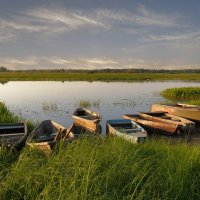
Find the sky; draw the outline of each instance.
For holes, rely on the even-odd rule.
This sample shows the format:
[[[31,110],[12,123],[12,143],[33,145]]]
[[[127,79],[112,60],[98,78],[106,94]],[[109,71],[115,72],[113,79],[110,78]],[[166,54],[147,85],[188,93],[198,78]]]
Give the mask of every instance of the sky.
[[[12,69],[22,70],[27,69],[88,69],[121,68],[168,69],[200,69],[200,0],[33,0],[0,0],[0,65]]]

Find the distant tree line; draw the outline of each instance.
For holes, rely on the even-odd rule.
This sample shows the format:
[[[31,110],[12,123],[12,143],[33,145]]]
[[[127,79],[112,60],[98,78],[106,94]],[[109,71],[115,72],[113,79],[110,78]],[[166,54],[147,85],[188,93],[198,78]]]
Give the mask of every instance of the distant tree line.
[[[1,66],[0,68],[0,72],[4,72],[9,71],[6,67]]]
[[[86,73],[90,74],[99,73],[172,73],[170,74],[177,73],[200,73],[200,69],[185,69],[175,70],[157,69],[145,69],[141,68],[135,69],[112,69],[108,68],[102,69],[89,70],[83,69],[43,69],[19,70],[9,70],[5,67],[1,66],[3,67],[0,67],[0,72],[5,72],[9,71],[16,72],[55,72],[72,73]]]

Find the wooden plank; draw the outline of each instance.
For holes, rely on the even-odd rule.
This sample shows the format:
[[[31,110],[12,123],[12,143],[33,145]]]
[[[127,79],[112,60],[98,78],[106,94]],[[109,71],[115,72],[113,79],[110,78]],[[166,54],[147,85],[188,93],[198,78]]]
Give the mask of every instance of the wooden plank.
[[[10,133],[12,134],[8,133],[10,134],[0,134],[0,137],[6,137],[19,136],[26,134],[24,133]]]

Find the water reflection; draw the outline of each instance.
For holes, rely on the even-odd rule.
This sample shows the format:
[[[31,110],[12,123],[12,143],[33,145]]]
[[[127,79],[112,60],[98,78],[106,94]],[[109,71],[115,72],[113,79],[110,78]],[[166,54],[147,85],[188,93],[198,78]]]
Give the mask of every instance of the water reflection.
[[[9,82],[7,81],[0,81],[0,84],[4,85]]]
[[[0,100],[6,103],[12,111],[30,120],[39,121],[46,119],[52,119],[65,126],[69,126],[72,122],[71,114],[73,113],[76,108],[87,104],[89,108],[101,113],[103,118],[102,121],[103,128],[107,119],[119,118],[126,113],[136,113],[142,111],[149,111],[152,103],[165,101],[160,95],[158,95],[161,90],[172,87],[200,86],[200,83],[196,82],[179,82],[175,81],[163,82],[134,82],[130,83],[124,82],[112,82],[108,83],[104,82],[65,82],[43,81],[33,82],[29,81],[23,82],[14,82],[14,81],[0,86]]]

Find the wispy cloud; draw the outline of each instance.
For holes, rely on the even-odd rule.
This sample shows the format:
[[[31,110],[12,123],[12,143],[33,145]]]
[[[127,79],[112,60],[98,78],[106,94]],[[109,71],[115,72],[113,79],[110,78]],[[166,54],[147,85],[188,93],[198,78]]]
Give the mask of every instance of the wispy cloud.
[[[86,13],[84,13],[79,10],[70,11],[66,11],[62,9],[36,9],[34,10],[29,10],[24,12],[25,15],[31,17],[37,21],[41,22],[41,23],[54,25],[63,26],[67,28],[75,29],[86,26],[103,26],[103,24],[99,21],[96,20],[92,17],[87,16]]]
[[[48,62],[54,64],[60,64],[58,65],[67,67],[76,68],[91,68],[95,69],[99,67],[101,67],[112,66],[110,67],[117,66],[119,64],[117,60],[112,59],[108,58],[83,58],[69,59],[57,57],[52,57],[48,58],[43,58]]]
[[[179,20],[182,16],[175,14],[158,14],[150,10],[143,6],[139,6],[134,13],[126,10],[97,9],[90,12],[83,10],[65,10],[62,8],[49,9],[47,8],[36,8],[29,10],[21,11],[15,15],[11,15],[9,19],[0,18],[0,42],[4,40],[6,41],[10,39],[15,36],[19,37],[21,33],[38,33],[47,34],[66,31],[71,30],[75,30],[86,27],[92,30],[92,28],[99,28],[100,31],[117,27],[121,29],[124,27],[118,24],[124,25],[123,24],[130,26],[136,25],[143,26],[176,26],[180,25]],[[2,36],[2,33],[10,33],[7,35]]]
[[[7,43],[7,42],[15,40],[15,38],[16,38],[14,34],[6,31],[0,28],[0,44],[3,43]]]
[[[43,59],[48,62],[52,64],[66,65],[71,64],[76,64],[76,61],[68,59],[57,57],[44,57]]]
[[[163,41],[172,41],[185,40],[196,39],[200,39],[200,31],[190,32],[186,31],[188,32],[177,33],[165,35],[151,35],[145,40],[148,41],[154,41],[158,42]]]
[[[111,65],[109,64],[114,65],[118,64],[119,63],[115,60],[111,59],[103,59],[95,58],[91,58],[89,59],[81,59],[81,61],[86,63],[100,65]]]
[[[10,41],[11,38],[18,38],[22,34],[33,33],[37,34],[38,33],[47,35],[52,34],[58,33],[70,30],[76,30],[80,28],[91,27],[98,27],[103,28],[104,24],[97,20],[92,16],[90,17],[85,14],[79,10],[71,11],[65,11],[62,9],[45,9],[37,8],[39,9],[28,10],[19,12],[17,15],[11,15],[9,19],[0,18],[0,42]]]
[[[30,66],[35,66],[39,64],[39,62],[38,58],[34,56],[31,56],[29,57],[21,59],[23,58],[14,58],[6,57],[0,58],[0,61],[1,65],[10,69],[18,69],[16,68],[23,69],[21,68],[29,69]]]
[[[177,59],[169,61],[164,63],[160,60],[138,59],[129,58],[125,59],[105,58],[77,58],[71,59],[60,57],[39,57],[31,56],[24,59],[20,58],[0,58],[0,61],[1,65],[6,67],[9,69],[16,69],[20,70],[29,69],[81,69],[102,69],[109,68],[114,69],[129,68],[133,68],[156,69],[189,69],[191,68],[196,69],[194,68],[199,69],[199,65],[195,63],[191,64],[187,63],[185,63],[185,61]]]
[[[181,15],[173,14],[157,14],[157,13],[150,10],[143,6],[139,6],[137,10],[134,12],[132,12],[125,10],[116,11],[107,9],[100,9],[96,11],[97,18],[105,22],[106,23],[110,22],[111,23],[119,23],[132,25],[149,26],[151,25],[164,27],[167,26],[167,27],[172,26],[180,26],[179,20],[183,17]]]

